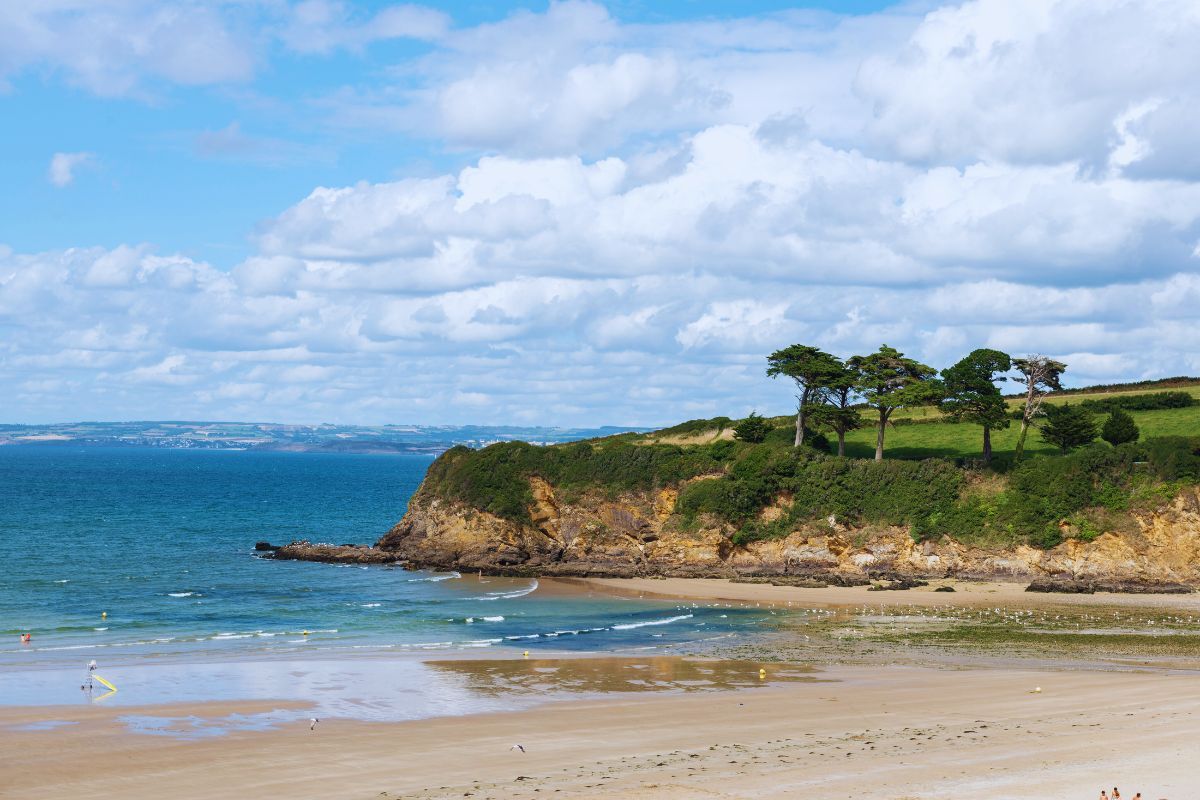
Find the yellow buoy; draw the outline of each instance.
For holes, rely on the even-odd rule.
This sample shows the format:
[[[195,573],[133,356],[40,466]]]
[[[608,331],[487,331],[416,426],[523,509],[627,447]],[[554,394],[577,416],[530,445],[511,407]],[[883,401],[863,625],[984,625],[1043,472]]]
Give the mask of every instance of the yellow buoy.
[[[764,679],[766,676],[766,670],[764,669],[760,669],[759,671],[759,675],[760,679]]]
[[[102,612],[102,619],[106,619],[107,615],[107,612]]]
[[[302,633],[303,636],[307,636],[309,635],[309,631],[305,630]]]
[[[523,654],[524,657],[527,658],[529,657],[529,651],[525,650]]]

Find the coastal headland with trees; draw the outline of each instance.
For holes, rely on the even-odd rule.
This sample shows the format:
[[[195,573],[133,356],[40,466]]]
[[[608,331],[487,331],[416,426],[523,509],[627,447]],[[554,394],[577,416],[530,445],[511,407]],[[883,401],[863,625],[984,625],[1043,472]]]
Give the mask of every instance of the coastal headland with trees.
[[[879,564],[895,562],[895,551],[916,545],[931,575],[955,558],[973,570],[996,571],[999,560],[962,559],[963,548],[1012,554],[1022,547],[1054,553],[1055,563],[1011,567],[1021,575],[1082,569],[1079,553],[1060,550],[1065,543],[1106,545],[1115,570],[1123,547],[1139,565],[1133,573],[1200,581],[1191,557],[1165,564],[1157,550],[1192,536],[1200,498],[1200,379],[1182,377],[1111,386],[1064,389],[1062,379],[1070,365],[1045,355],[1012,356],[994,349],[978,349],[939,370],[889,347],[843,359],[808,345],[791,345],[766,356],[766,374],[794,384],[798,407],[791,415],[701,418],[647,433],[631,433],[550,446],[508,442],[477,449],[454,447],[433,463],[404,520],[378,546],[423,565],[532,573],[610,570],[623,574],[680,573],[679,559],[697,559],[696,574],[729,567],[744,572],[790,570],[797,563]],[[887,546],[871,544],[879,536],[889,536]],[[910,545],[896,544],[900,530]],[[1148,545],[1151,527],[1159,538]]]

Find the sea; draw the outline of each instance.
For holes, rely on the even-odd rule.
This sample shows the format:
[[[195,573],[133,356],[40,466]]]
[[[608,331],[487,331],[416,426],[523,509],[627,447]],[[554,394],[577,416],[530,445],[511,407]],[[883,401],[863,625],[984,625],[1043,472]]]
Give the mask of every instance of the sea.
[[[478,711],[505,693],[473,692],[473,703],[454,705],[454,689],[436,684],[448,669],[429,664],[497,656],[539,660],[580,655],[669,655],[709,642],[753,635],[771,622],[770,612],[760,609],[616,596],[594,591],[565,589],[548,581],[405,570],[399,566],[353,566],[267,560],[254,553],[255,541],[371,544],[400,519],[433,458],[425,455],[367,455],[41,445],[0,448],[0,705],[89,702],[103,686],[86,686],[87,663],[121,690],[111,703],[151,703],[188,700],[325,697],[325,711],[352,711],[370,694],[378,708],[358,708],[355,716],[392,719],[445,713],[444,704]]]

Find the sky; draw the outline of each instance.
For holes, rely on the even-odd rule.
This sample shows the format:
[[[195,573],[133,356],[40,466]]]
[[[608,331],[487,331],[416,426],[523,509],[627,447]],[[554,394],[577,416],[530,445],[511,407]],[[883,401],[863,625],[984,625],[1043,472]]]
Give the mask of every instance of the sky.
[[[978,346],[1063,359],[1071,385],[1200,373],[1200,46],[1200,6],[1192,0],[983,0],[962,3],[648,0],[407,4],[345,0],[0,0],[0,422],[155,419],[434,424],[655,425],[720,414],[785,413],[795,405],[791,386],[765,377],[765,355],[791,343],[812,344],[844,357],[888,344],[941,369]]]

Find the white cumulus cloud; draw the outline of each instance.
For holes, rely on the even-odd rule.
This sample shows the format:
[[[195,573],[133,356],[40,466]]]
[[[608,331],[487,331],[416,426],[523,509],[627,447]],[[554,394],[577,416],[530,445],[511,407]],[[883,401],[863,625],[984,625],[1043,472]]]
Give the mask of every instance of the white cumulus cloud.
[[[416,6],[365,7],[326,1],[269,5],[267,33],[295,53],[370,58],[372,43],[398,37],[423,40],[420,54],[372,70],[371,77],[320,101],[340,123],[427,137],[454,155],[451,170],[314,188],[256,227],[251,257],[220,267],[145,245],[0,253],[0,379],[12,416],[62,419],[170,416],[349,421],[655,423],[711,414],[786,409],[794,402],[787,386],[764,377],[764,354],[799,340],[848,356],[888,343],[940,368],[979,345],[1063,357],[1072,383],[1200,373],[1200,161],[1193,143],[1200,20],[1195,4],[1178,0],[977,0],[921,12],[912,7],[858,17],[796,11],[737,19],[631,25],[595,2],[562,2],[470,28]],[[252,75],[259,52],[250,46],[226,71],[171,67],[155,49],[121,49],[130,34],[105,34],[103,57],[64,62],[71,24],[54,36],[0,52],[0,75],[43,62],[92,90],[119,94],[152,79],[226,82]],[[244,42],[229,5],[183,5],[177,13],[231,48]],[[224,119],[196,144],[212,155],[252,155],[260,145]],[[82,153],[62,153],[55,184],[68,185]],[[142,0],[100,7],[119,17]],[[53,18],[25,9],[23,25]],[[150,15],[168,33],[175,22]]]
[[[52,156],[48,170],[48,180],[55,186],[61,188],[68,186],[74,181],[76,169],[94,160],[94,154],[87,152],[78,152],[70,153],[58,152]]]

